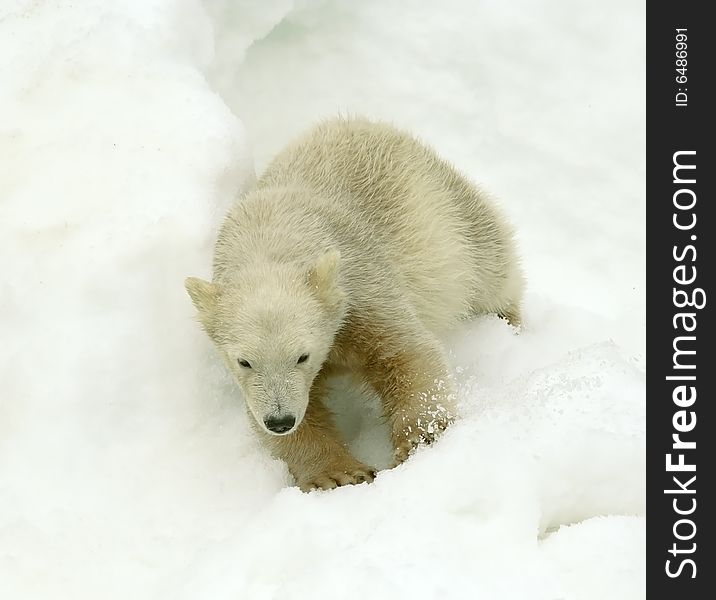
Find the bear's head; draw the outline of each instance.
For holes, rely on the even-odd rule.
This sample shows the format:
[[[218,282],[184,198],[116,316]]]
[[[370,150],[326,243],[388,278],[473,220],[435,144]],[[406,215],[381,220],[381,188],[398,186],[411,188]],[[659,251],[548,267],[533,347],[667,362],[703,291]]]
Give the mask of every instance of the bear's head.
[[[294,431],[305,416],[312,384],[329,353],[335,336],[347,314],[345,296],[339,283],[340,254],[332,249],[310,264],[266,263],[238,269],[234,277],[211,283],[195,278],[187,278],[185,286],[198,312],[199,320],[219,351],[240,387],[251,413],[262,430],[274,435],[284,435]]]

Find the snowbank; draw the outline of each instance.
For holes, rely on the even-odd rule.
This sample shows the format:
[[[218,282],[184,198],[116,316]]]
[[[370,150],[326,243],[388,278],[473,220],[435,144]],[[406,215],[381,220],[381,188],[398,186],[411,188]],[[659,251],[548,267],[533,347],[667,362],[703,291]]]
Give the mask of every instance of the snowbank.
[[[7,2],[0,10],[0,264],[4,276],[0,289],[0,596],[4,598],[395,598],[638,598],[644,596],[644,386],[643,5],[553,1],[412,3],[320,1],[147,0],[119,3],[89,0],[79,3]],[[306,495],[291,487],[285,466],[266,457],[251,435],[236,392],[196,324],[181,283],[186,275],[208,276],[213,229],[233,197],[252,179],[255,155],[258,170],[292,134],[339,110],[389,119],[418,133],[472,177],[496,193],[518,228],[529,279],[525,330],[518,336],[499,319],[483,318],[447,339],[461,392],[462,418],[434,448],[422,450],[400,468],[382,473],[374,484]],[[386,462],[387,442],[375,411],[357,411],[354,395],[338,386],[334,405],[355,452],[379,465]]]

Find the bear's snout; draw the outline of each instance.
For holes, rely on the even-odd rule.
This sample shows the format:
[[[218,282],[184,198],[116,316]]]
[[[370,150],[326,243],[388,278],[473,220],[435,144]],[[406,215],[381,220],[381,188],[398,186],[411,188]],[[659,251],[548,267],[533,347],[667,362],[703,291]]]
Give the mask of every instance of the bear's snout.
[[[264,419],[264,423],[267,429],[272,432],[278,434],[283,434],[289,432],[294,426],[296,422],[296,418],[292,415],[284,415],[286,416],[274,417],[268,417]]]

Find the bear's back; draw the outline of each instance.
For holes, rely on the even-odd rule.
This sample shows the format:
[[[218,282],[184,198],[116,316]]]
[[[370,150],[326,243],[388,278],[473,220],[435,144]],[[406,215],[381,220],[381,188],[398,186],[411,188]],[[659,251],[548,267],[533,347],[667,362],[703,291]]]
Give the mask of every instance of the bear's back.
[[[404,288],[400,291],[424,323],[435,332],[472,313],[490,310],[491,299],[498,297],[508,275],[505,265],[512,261],[511,231],[500,215],[470,182],[429,148],[411,136],[389,125],[358,119],[334,119],[320,124],[281,152],[268,167],[258,182],[258,189],[277,187],[308,188],[334,205],[335,214],[349,215],[353,222],[338,236],[351,245],[347,253],[364,261],[363,272],[372,270],[369,262],[387,261],[392,277],[390,286]],[[373,264],[372,273],[385,265]],[[371,241],[380,248],[365,248]],[[369,234],[355,235],[367,229]]]

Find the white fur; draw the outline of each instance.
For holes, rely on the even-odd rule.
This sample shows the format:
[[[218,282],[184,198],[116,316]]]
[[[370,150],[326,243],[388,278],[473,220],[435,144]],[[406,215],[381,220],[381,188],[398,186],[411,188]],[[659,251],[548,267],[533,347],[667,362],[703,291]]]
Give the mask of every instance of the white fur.
[[[497,312],[517,322],[523,283],[509,225],[479,190],[422,143],[388,125],[357,119],[335,119],[319,125],[279,154],[253,188],[232,208],[220,230],[215,250],[213,284],[190,278],[186,283],[203,324],[243,390],[249,408],[261,428],[266,417],[292,412],[300,424],[307,407],[312,382],[321,369],[340,365],[360,370],[362,357],[375,350],[388,360],[407,348],[436,349],[435,335],[476,313]],[[299,366],[296,359],[306,352],[311,358]],[[249,360],[252,369],[240,368],[238,360]]]

